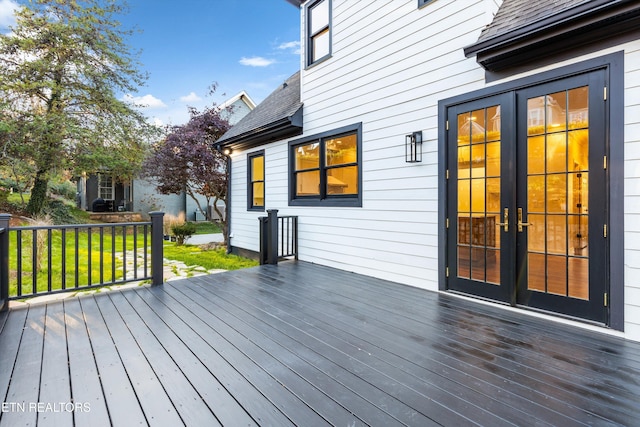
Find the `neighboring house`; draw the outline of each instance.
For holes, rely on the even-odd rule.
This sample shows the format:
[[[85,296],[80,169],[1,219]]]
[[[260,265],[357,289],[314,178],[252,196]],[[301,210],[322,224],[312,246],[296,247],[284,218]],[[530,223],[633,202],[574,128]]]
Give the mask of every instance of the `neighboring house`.
[[[640,3],[636,1],[574,0],[402,0],[353,3],[347,0],[286,0],[301,8],[302,70],[289,80],[300,81],[300,95],[284,97],[289,108],[268,118],[274,104],[260,105],[218,142],[232,153],[231,244],[235,252],[259,251],[258,219],[268,208],[299,217],[299,259],[432,290],[461,294],[492,302],[497,311],[504,305],[577,322],[640,341],[640,84]],[[277,88],[272,97],[294,87]],[[252,123],[251,115],[263,118]]]
[[[156,210],[160,210],[174,216],[184,213],[187,220],[196,221],[205,219],[194,200],[185,193],[164,195],[157,192],[155,183],[145,179],[138,178],[129,183],[118,182],[107,172],[86,177],[81,177],[78,182],[78,206],[84,210],[93,211],[93,202],[99,198],[109,201],[104,208],[108,211],[129,211],[145,213]],[[244,90],[218,106],[222,116],[227,119],[232,126],[256,107],[254,102]],[[198,197],[201,206],[206,209],[206,197]],[[216,211],[209,206],[210,217],[216,219]],[[225,208],[223,202],[219,202],[219,209],[224,213]]]

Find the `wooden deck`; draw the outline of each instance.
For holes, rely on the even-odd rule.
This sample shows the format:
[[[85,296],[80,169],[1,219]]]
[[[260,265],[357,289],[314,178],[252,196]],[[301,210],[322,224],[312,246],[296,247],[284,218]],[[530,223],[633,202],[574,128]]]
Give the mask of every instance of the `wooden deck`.
[[[266,426],[367,425],[378,426],[549,425],[566,427],[576,425],[640,425],[640,343],[635,343],[451,297],[302,262],[289,262],[167,283],[159,287],[117,291],[20,308],[0,314],[0,392],[3,396],[0,426],[100,426],[113,425]]]

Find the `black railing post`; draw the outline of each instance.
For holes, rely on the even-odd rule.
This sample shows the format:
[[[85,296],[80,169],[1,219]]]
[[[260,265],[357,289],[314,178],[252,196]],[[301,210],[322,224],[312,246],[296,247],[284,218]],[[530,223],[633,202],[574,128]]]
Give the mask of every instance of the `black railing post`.
[[[268,243],[267,237],[268,217],[259,217],[259,262],[261,266],[267,263]]]
[[[163,284],[163,246],[164,242],[163,235],[163,222],[164,212],[150,212],[151,222],[151,262],[152,282],[152,286],[155,286]]]
[[[10,214],[0,214],[0,291],[0,311],[8,309],[9,293],[9,223],[11,216]]]
[[[277,218],[278,210],[276,209],[267,210],[268,218],[267,241],[267,263],[269,264],[276,265],[278,262],[278,216]]]

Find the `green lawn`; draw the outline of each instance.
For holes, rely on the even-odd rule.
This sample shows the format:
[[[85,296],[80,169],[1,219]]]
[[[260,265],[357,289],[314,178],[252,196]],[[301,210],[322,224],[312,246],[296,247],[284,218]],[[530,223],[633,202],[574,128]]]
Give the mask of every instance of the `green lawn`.
[[[192,222],[196,227],[196,234],[206,234],[223,233],[220,227],[217,223],[213,222],[204,221]]]
[[[98,230],[93,230],[90,238],[88,232],[82,229],[77,233],[72,229],[52,230],[50,237],[46,230],[41,230],[36,237],[32,230],[24,230],[21,234],[21,254],[18,253],[18,233],[14,230],[10,231],[9,256],[10,271],[9,275],[10,295],[17,296],[18,278],[18,265],[17,260],[21,258],[20,271],[22,294],[33,294],[33,276],[36,271],[36,292],[48,291],[49,272],[51,276],[51,290],[79,287],[101,282],[101,268],[102,270],[102,282],[108,282],[122,280],[123,276],[122,252],[134,250],[134,239],[139,250],[144,246],[144,235],[141,230],[136,236],[128,233],[125,240],[120,229],[114,237],[109,230],[105,230],[102,241]],[[34,264],[34,239],[36,243],[35,251],[37,255]],[[112,253],[116,253],[115,262],[112,258]],[[51,250],[50,256],[47,249],[50,244]],[[147,262],[151,262],[149,253]],[[146,238],[150,242],[150,234]]]
[[[165,242],[164,249],[164,257],[168,259],[184,262],[187,266],[201,266],[210,269],[214,269],[235,270],[260,265],[257,261],[225,253],[226,249],[222,248],[211,250],[204,250],[197,246],[193,245],[176,245],[173,243]]]
[[[15,229],[10,232],[9,254],[10,266],[9,276],[10,296],[16,296],[18,284],[18,265],[17,260],[21,258],[20,271],[22,295],[33,294],[33,277],[36,270],[36,292],[44,292],[48,291],[49,263],[51,267],[51,290],[71,289],[97,283],[118,281],[123,279],[123,269],[122,253],[128,251],[126,260],[131,261],[134,246],[134,236],[131,228],[124,240],[121,226],[113,237],[110,229],[105,229],[101,242],[99,230],[94,227],[90,238],[86,229],[79,229],[77,234],[74,229],[53,230],[49,236],[46,230],[39,231],[37,236],[32,230],[23,230],[21,234],[21,254],[17,250],[18,233]],[[226,254],[226,249],[206,250],[194,245],[184,245],[180,246],[170,242],[164,242],[164,258],[183,262],[189,266],[200,266],[210,269],[234,270],[258,265],[257,261]],[[135,238],[139,255],[144,247],[144,234],[141,226]],[[34,264],[33,256],[34,238],[36,242],[36,259]],[[138,264],[139,270],[144,264],[140,258]],[[133,272],[127,272],[127,279],[131,279]],[[149,251],[147,259],[150,266],[151,255]],[[150,245],[150,234],[147,234],[147,244]],[[211,227],[201,227],[211,232]],[[51,245],[50,257],[47,249]]]

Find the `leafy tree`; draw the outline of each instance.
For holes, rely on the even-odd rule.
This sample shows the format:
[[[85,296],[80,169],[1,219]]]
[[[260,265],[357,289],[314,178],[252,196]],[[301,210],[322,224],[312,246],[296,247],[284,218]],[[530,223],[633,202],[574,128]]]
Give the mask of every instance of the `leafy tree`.
[[[201,112],[190,107],[190,119],[187,124],[173,127],[167,137],[160,143],[154,146],[153,152],[144,162],[142,175],[156,182],[158,191],[163,194],[180,194],[184,191],[195,201],[200,212],[210,221],[207,205],[211,205],[221,219],[225,243],[227,239],[226,219],[217,206],[218,201],[226,201],[228,176],[227,157],[214,148],[213,143],[227,131],[230,126],[227,120],[221,117],[221,111],[214,106]],[[198,194],[204,196],[206,200],[207,206],[202,206],[197,198]]]
[[[56,170],[77,168],[92,171],[88,166],[96,168],[96,160],[101,160],[101,167],[124,167],[106,160],[117,158],[116,153],[128,154],[126,173],[133,173],[135,162],[140,162],[142,146],[140,135],[146,136],[150,126],[134,107],[117,98],[116,93],[133,92],[147,79],[138,69],[138,64],[125,42],[131,31],[122,29],[116,17],[127,10],[120,0],[32,0],[16,11],[16,24],[9,34],[0,35],[0,95],[8,107],[4,109],[4,130],[11,128],[14,132],[5,132],[4,151],[6,157],[27,160],[34,168],[33,185],[27,210],[34,215],[41,211],[45,203],[48,181]],[[99,155],[109,151],[110,156]]]

